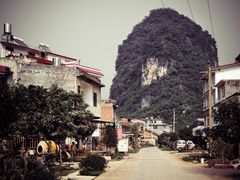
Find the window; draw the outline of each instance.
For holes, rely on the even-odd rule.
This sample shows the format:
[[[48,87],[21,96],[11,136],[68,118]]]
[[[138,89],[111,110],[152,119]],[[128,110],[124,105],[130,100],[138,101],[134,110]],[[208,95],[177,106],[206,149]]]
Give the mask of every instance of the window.
[[[97,104],[97,93],[94,92],[93,95],[93,106],[95,106],[96,108]]]
[[[153,129],[158,129],[158,126],[153,126]]]
[[[222,86],[218,88],[218,100],[220,100],[225,97],[225,86]]]
[[[225,95],[225,86],[222,86],[221,90],[222,88],[222,96],[224,99]]]

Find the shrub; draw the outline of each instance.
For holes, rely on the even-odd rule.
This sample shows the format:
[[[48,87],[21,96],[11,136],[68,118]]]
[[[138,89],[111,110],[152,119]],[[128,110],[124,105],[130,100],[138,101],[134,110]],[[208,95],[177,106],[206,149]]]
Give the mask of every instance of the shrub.
[[[186,156],[181,159],[184,161],[191,162],[196,161],[200,162],[201,157],[202,158],[207,159],[211,159],[211,158],[208,154],[204,153],[200,154],[198,154]]]
[[[129,147],[128,152],[129,153],[138,153],[140,149],[141,148],[131,149]]]
[[[121,160],[123,159],[123,153],[120,153],[118,152],[111,155],[111,157],[112,159]]]
[[[93,154],[88,156],[86,157],[88,158],[83,159],[80,164],[80,166],[82,169],[80,170],[80,174],[83,175],[94,175],[92,174],[98,175],[100,174],[99,171],[102,172],[106,167],[107,163],[104,157],[103,157],[99,155]]]

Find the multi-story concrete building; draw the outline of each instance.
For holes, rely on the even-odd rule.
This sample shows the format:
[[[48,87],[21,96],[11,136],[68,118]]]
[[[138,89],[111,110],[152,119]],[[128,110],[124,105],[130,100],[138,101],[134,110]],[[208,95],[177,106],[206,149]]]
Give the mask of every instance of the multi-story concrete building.
[[[23,40],[12,35],[11,26],[10,24],[4,24],[4,32],[0,44],[0,80],[1,84],[14,84],[19,83],[27,86],[31,84],[45,87],[46,88],[50,88],[53,84],[69,92],[71,91],[82,95],[84,102],[89,105],[88,109],[95,115],[96,119],[101,117],[101,88],[105,86],[101,84],[101,77],[103,75],[100,70],[80,65],[80,61],[74,58],[58,54],[51,51],[48,45],[41,43],[38,48],[33,48],[26,44]]]
[[[202,96],[203,100],[203,114],[205,127],[210,127],[210,128],[216,124],[213,119],[213,115],[216,110],[218,105],[231,99],[232,99],[232,101],[234,96],[236,101],[236,95],[239,94],[240,88],[240,62],[237,61],[234,63],[215,67],[211,68],[210,66],[208,72],[203,75],[200,80],[202,84],[203,88],[203,92]]]

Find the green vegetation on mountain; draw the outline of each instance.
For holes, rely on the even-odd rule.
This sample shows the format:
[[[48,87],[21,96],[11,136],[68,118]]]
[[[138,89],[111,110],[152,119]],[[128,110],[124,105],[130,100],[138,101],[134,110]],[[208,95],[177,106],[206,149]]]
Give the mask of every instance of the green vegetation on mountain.
[[[117,112],[119,116],[144,118],[149,117],[161,117],[167,122],[172,122],[172,109],[176,108],[176,118],[178,128],[188,125],[197,117],[201,117],[202,103],[201,97],[202,91],[199,81],[201,76],[200,71],[205,71],[208,65],[214,65],[217,61],[217,52],[215,40],[211,37],[207,31],[203,31],[201,27],[188,18],[171,9],[158,9],[151,11],[149,16],[145,17],[143,21],[135,26],[133,30],[118,48],[118,55],[115,69],[117,73],[112,83],[110,94],[110,98],[117,100],[118,108]],[[166,69],[165,73],[156,75],[154,79],[148,79],[150,70],[148,65],[152,63],[156,65],[158,69]],[[182,111],[187,109],[184,115]]]

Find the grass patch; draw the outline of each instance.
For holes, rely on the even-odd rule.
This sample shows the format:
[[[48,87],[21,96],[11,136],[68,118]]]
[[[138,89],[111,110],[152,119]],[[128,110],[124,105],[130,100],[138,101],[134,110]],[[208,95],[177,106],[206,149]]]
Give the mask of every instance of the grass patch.
[[[128,149],[128,152],[129,154],[134,153],[138,153],[140,149],[141,148],[137,148],[133,149]]]
[[[69,170],[62,170],[64,171],[60,172],[60,176],[66,176],[70,174],[75,172],[76,171],[78,170],[71,169]]]
[[[183,157],[182,160],[187,162],[191,162],[196,161],[200,162],[200,160],[201,158],[208,159],[210,158],[208,154],[202,153],[204,154],[195,154]]]
[[[196,161],[200,162],[200,157],[196,156],[194,156],[190,155],[192,156],[187,156],[182,158],[183,161],[189,162]]]

